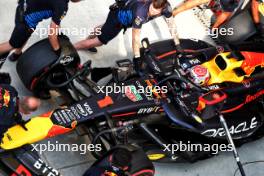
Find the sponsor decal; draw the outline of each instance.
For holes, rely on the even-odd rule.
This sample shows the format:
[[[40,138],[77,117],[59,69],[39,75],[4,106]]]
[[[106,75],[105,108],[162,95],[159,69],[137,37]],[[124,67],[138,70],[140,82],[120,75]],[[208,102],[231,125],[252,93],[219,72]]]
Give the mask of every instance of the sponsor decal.
[[[77,104],[76,107],[77,112],[81,115],[83,116],[87,116],[88,114],[89,113],[85,110],[84,109],[81,104]]]
[[[232,126],[229,128],[230,134],[234,135],[236,134],[240,134],[240,133],[249,131],[256,128],[258,126],[258,122],[256,118],[257,117],[255,117],[251,119],[251,123],[249,125],[247,122],[243,122],[241,123],[236,126]],[[210,129],[203,132],[202,135],[204,135],[210,137],[215,137],[219,136],[220,137],[224,137],[226,135],[224,130],[223,128],[219,128],[217,129]]]
[[[243,81],[242,83],[246,88],[250,88],[251,86],[251,82],[249,81]]]
[[[74,61],[74,58],[70,56],[66,56],[66,57],[60,60],[60,64],[64,65],[65,66],[69,64],[73,61]]]
[[[221,87],[217,85],[214,85],[207,87],[211,90],[221,89],[219,88]]]
[[[135,20],[135,24],[139,26],[142,22],[143,21],[138,15],[137,18]]]
[[[89,115],[93,114],[94,113],[92,109],[88,103],[86,102],[84,105],[85,108]]]
[[[160,109],[160,107],[156,106],[155,107],[143,108],[139,109],[137,113],[140,114],[146,114],[155,113],[159,111]]]
[[[216,48],[218,52],[219,53],[223,53],[225,51],[223,46],[218,46],[220,45],[216,46]]]
[[[61,114],[64,116],[61,116],[65,118],[64,119],[68,122],[66,123],[70,122],[71,122],[71,121],[65,110],[61,110]]]
[[[74,107],[72,107],[70,108],[73,113],[76,117],[78,119],[80,119],[80,116],[77,111]]]
[[[45,176],[58,176],[60,175],[58,171],[56,169],[52,168],[51,167],[46,165],[41,159],[40,159],[36,161],[34,165],[34,169],[35,168],[40,171],[41,171],[41,173]]]
[[[199,59],[193,59],[188,62],[191,62],[189,63],[193,65],[196,64],[200,64],[201,63]]]
[[[188,68],[188,64],[186,63],[182,63],[184,64],[181,64],[182,69],[184,69],[184,70]]]
[[[72,122],[72,120],[76,120],[76,117],[75,116],[70,109],[64,109],[66,113],[71,120]]]
[[[79,116],[79,115],[76,110],[72,107],[70,108],[72,109],[65,109],[59,110],[53,113],[53,118],[54,116],[56,120],[59,124],[63,125],[64,124],[71,123],[76,120]]]
[[[246,97],[245,104],[247,104],[255,100],[261,96],[264,95],[264,90],[262,90],[253,95],[249,95]]]
[[[139,94],[135,86],[133,85],[129,86],[126,86],[125,89],[125,94],[127,97],[128,98],[132,101],[135,102],[143,100],[142,96]]]
[[[55,118],[59,124],[66,124],[67,123],[64,117],[60,111],[58,111],[53,114]]]

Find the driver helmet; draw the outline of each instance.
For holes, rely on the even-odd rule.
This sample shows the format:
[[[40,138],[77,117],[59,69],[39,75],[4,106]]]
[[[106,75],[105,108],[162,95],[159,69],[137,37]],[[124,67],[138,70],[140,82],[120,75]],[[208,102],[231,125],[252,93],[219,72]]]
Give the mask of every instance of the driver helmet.
[[[210,78],[210,74],[207,68],[201,65],[195,65],[197,66],[193,66],[190,70],[190,75],[193,82],[197,85],[206,85]]]

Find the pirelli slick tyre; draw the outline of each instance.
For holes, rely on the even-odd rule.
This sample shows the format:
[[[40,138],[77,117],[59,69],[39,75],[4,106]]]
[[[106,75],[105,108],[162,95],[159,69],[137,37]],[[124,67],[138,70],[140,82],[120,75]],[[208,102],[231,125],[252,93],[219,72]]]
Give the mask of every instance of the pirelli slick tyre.
[[[46,80],[49,75],[54,74],[58,74],[63,75],[68,69],[73,73],[75,72],[80,63],[80,58],[77,52],[70,41],[66,36],[59,36],[59,40],[62,54],[61,57],[58,57],[53,50],[48,39],[42,40],[33,45],[22,54],[18,61],[16,69],[19,76],[24,85],[30,90],[34,92],[38,91],[39,87],[44,88],[50,88],[46,84]],[[58,73],[58,70],[62,72],[63,73]]]
[[[17,72],[21,80],[25,86],[29,89],[31,89],[31,84],[34,78],[39,76],[40,74],[44,72],[44,69],[54,63],[58,58],[56,54],[53,51],[48,39],[44,39],[35,44],[28,49],[23,54],[19,59],[17,65]]]

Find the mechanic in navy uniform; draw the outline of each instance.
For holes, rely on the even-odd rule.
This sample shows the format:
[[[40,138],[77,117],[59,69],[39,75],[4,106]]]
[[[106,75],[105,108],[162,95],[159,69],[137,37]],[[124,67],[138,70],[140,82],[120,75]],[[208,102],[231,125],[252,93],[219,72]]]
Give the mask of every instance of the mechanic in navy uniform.
[[[208,4],[208,5],[215,13],[217,17],[213,25],[212,24],[212,28],[217,28],[222,24],[231,16],[233,11],[237,8],[239,1],[240,0],[188,0],[188,1],[177,7],[173,10],[173,16],[175,16],[180,13],[193,8],[204,4]],[[221,11],[219,14],[219,10]]]
[[[106,44],[114,38],[124,29],[124,32],[128,28],[132,28],[132,44],[134,56],[134,61],[139,61],[140,55],[140,35],[141,29],[143,25],[151,20],[155,19],[156,17],[163,16],[169,19],[167,24],[171,24],[171,21],[173,21],[172,14],[172,9],[170,3],[166,0],[121,0],[119,4],[118,2],[110,7],[110,11],[108,15],[107,19],[104,25],[97,27],[101,29],[101,35],[95,36],[90,36],[85,40],[83,40],[75,44],[75,48],[78,50],[83,49],[87,49],[100,46]]]
[[[22,119],[21,113],[24,114],[29,114],[34,111],[37,110],[40,105],[40,100],[36,98],[32,97],[24,97],[20,99],[18,98],[18,94],[15,88],[10,85],[11,81],[11,79],[8,73],[0,73],[0,143],[2,139],[5,132],[12,126],[16,124],[22,125],[25,129],[24,125],[24,121]]]
[[[39,22],[43,21],[41,20],[52,18],[52,21],[50,25],[48,31],[50,44],[58,56],[61,50],[57,36],[60,24],[62,20],[65,16],[68,10],[68,5],[70,0],[23,0],[19,0],[18,5],[16,10],[15,21],[15,26],[13,32],[9,41],[4,43],[0,44],[0,69],[3,64],[8,56],[10,51],[15,50],[9,58],[12,61],[16,61],[22,53],[23,46],[24,46],[29,38],[36,28]],[[78,2],[81,0],[71,0],[73,2]]]

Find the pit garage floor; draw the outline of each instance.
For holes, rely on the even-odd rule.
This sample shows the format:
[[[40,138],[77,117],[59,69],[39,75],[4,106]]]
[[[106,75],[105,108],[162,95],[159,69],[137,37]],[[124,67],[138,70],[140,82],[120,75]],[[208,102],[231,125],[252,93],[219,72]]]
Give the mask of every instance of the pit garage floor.
[[[220,155],[210,159],[192,164],[155,164],[157,176],[233,176],[236,167],[231,153],[221,153]],[[72,30],[83,28],[89,30],[96,26],[101,24],[105,21],[108,11],[109,5],[115,0],[88,0],[75,4],[71,3],[69,9],[68,13],[62,24],[62,28],[69,28]],[[92,54],[84,51],[78,52],[84,62],[89,59],[93,61],[93,66],[114,66],[115,60],[127,58],[132,58],[131,47],[131,30],[128,30],[125,36],[121,34],[108,45],[100,48],[98,54]],[[50,165],[58,169],[65,176],[81,176],[85,170],[89,167],[93,159],[90,154],[81,155],[77,152],[45,152],[42,156]],[[204,29],[191,10],[177,16],[176,20],[179,33],[182,38],[193,38],[206,39]],[[0,0],[0,43],[8,40],[13,29],[16,4],[16,0]],[[239,150],[242,160],[246,162],[260,160],[264,160],[264,138],[255,142],[242,146]],[[150,41],[155,41],[171,37],[170,36],[163,19],[158,19],[144,26],[142,37],[149,37]],[[18,77],[15,70],[15,63],[11,63],[7,61],[2,70],[11,73],[12,77],[12,85],[16,87],[22,97],[31,93],[23,86]],[[90,143],[86,136],[79,137],[75,131],[73,133],[55,138],[50,140],[51,144],[57,141],[61,143],[81,144]],[[246,167],[247,176],[262,176],[264,172],[264,164],[260,163],[252,165]],[[56,107],[56,100],[50,100],[48,101],[42,101],[42,107],[36,114],[43,113]],[[26,46],[26,48],[41,39],[40,35],[34,33]],[[86,35],[77,35],[73,33],[69,36],[73,43],[86,37]],[[41,28],[47,28],[50,21],[44,21],[37,27]],[[181,2],[181,0],[174,1],[170,0],[173,6]],[[47,140],[42,143],[47,143]]]

